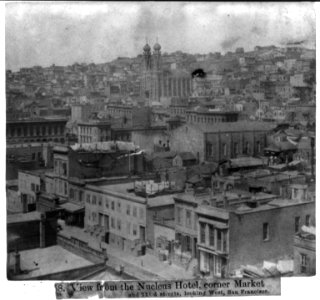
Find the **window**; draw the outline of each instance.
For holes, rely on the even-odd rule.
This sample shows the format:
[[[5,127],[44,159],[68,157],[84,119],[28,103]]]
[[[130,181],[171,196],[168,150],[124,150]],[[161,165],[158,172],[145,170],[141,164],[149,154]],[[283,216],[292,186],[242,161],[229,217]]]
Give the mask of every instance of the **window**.
[[[121,230],[121,220],[118,219],[117,222],[117,227],[120,232]]]
[[[111,209],[114,210],[115,208],[115,204],[113,200],[111,203]]]
[[[113,228],[115,228],[115,224],[114,219],[115,218],[111,217],[111,228],[115,229]]]
[[[227,156],[227,145],[225,142],[223,145],[223,155],[226,156]]]
[[[249,154],[250,152],[250,146],[249,142],[246,142],[246,152],[244,153]]]
[[[137,217],[137,207],[134,206],[133,209],[133,217]]]
[[[139,209],[139,217],[142,221],[144,217],[144,211],[142,207],[140,208]]]
[[[294,188],[293,191],[293,197],[296,198],[297,198],[298,194],[298,189]]]
[[[126,209],[126,214],[129,215],[130,215],[130,209],[131,211],[130,206],[128,203]]]
[[[35,184],[33,182],[31,185],[31,189],[34,193],[35,189]]]
[[[234,155],[238,155],[239,153],[239,145],[236,141],[236,143],[234,143]]]
[[[86,202],[90,204],[91,200],[90,202],[91,198],[90,200],[90,194],[87,194],[86,198]]]
[[[191,238],[189,236],[185,236],[185,240],[186,250],[187,252],[191,252],[192,251],[191,246]]]
[[[67,195],[68,194],[67,189],[67,184],[68,183],[64,182],[64,194]]]
[[[74,199],[74,189],[72,188],[70,188],[70,199]]]
[[[310,225],[311,221],[310,223],[311,217],[310,215],[306,215],[305,224],[306,226],[310,226]]]
[[[79,202],[82,202],[83,200],[83,191],[79,191]]]
[[[66,163],[62,163],[62,168],[63,174],[61,175],[67,176],[67,164]]]
[[[186,227],[191,228],[191,211],[190,210],[186,210]]]
[[[214,228],[213,225],[209,225],[209,244],[210,246],[214,246],[215,244]]]
[[[98,196],[98,203],[100,207],[102,204],[102,197],[100,196]]]
[[[133,235],[136,236],[137,234],[137,225],[135,224],[133,224]]]
[[[96,197],[97,196],[93,195],[92,200],[92,204],[95,205],[96,205]]]
[[[212,143],[208,142],[206,142],[206,156],[209,157],[213,156],[213,147]]]
[[[300,271],[301,273],[305,273],[307,272],[308,262],[308,258],[306,254],[300,254],[301,263],[300,266]]]
[[[105,199],[105,207],[108,208],[109,208],[109,201],[106,197]]]
[[[96,217],[96,213],[94,211],[92,214],[92,220],[95,221]]]
[[[177,207],[177,222],[178,224],[182,224],[182,208],[181,207]]]
[[[127,234],[130,235],[131,223],[129,222],[127,222]]]
[[[121,202],[118,202],[117,209],[118,212],[121,213]]]
[[[294,224],[295,228],[295,233],[298,233],[300,230],[300,217],[295,217],[295,226]]]
[[[257,153],[260,153],[261,151],[261,145],[260,141],[257,141]]]
[[[204,223],[200,223],[200,243],[205,244],[205,235],[206,235],[205,233],[206,229],[206,225]]]
[[[222,244],[223,234],[221,230],[217,230],[217,249],[221,251],[222,249]]]
[[[263,240],[265,241],[269,240],[269,224],[267,223],[263,223]]]

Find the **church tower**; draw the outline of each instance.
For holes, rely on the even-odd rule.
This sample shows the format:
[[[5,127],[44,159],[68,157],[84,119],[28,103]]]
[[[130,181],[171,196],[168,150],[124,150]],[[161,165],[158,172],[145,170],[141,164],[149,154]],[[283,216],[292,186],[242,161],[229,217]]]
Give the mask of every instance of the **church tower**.
[[[150,101],[152,85],[152,61],[151,48],[147,42],[146,44],[143,48],[143,57],[142,70],[141,89],[141,93],[140,91],[141,96],[146,98],[149,102]]]
[[[156,42],[153,48],[154,52],[153,53],[153,60],[152,67],[153,71],[152,90],[152,100],[160,102],[161,92],[161,75],[162,71],[161,58],[161,48],[160,43]]]

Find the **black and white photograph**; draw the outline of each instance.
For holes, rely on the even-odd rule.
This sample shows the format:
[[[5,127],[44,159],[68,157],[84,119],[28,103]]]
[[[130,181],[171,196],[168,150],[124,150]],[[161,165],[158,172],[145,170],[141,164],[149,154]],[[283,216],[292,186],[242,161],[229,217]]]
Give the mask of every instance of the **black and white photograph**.
[[[6,2],[5,7],[5,111],[5,204],[6,242],[3,246],[6,259],[7,281],[53,281],[90,282],[118,282],[124,297],[248,296],[246,282],[261,281],[261,286],[253,284],[250,288],[264,288],[263,280],[280,280],[284,277],[310,277],[316,275],[316,16],[315,4],[310,2],[92,2]],[[130,294],[129,281],[153,291],[145,294]],[[71,299],[77,288],[71,284],[64,292]],[[219,288],[230,288],[226,280],[234,280],[236,288],[228,290]],[[269,295],[270,291],[262,289],[254,295]],[[120,297],[111,291],[106,297]],[[207,286],[198,287],[197,282],[206,282]],[[178,290],[188,286],[189,292]],[[176,291],[164,293],[164,289]]]

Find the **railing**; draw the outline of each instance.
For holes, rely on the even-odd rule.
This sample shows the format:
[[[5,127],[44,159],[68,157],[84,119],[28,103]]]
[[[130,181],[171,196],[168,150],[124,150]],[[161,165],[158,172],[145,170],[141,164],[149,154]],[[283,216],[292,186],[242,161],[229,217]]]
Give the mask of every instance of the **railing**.
[[[81,254],[85,256],[88,255],[97,259],[100,261],[102,260],[104,261],[106,257],[106,250],[103,251],[101,248],[101,251],[91,248],[88,244],[88,243],[78,239],[74,237],[69,238],[62,235],[58,234],[57,239],[57,244],[60,245],[70,251],[81,255]]]

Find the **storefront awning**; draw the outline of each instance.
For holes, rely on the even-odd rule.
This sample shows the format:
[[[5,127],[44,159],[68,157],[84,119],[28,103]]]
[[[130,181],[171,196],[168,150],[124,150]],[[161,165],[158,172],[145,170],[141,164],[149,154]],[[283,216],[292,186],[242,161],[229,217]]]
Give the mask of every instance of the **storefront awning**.
[[[84,211],[84,207],[74,203],[68,202],[65,203],[61,205],[60,204],[60,208],[61,208],[67,211],[68,212],[72,213],[76,213],[79,212]]]

